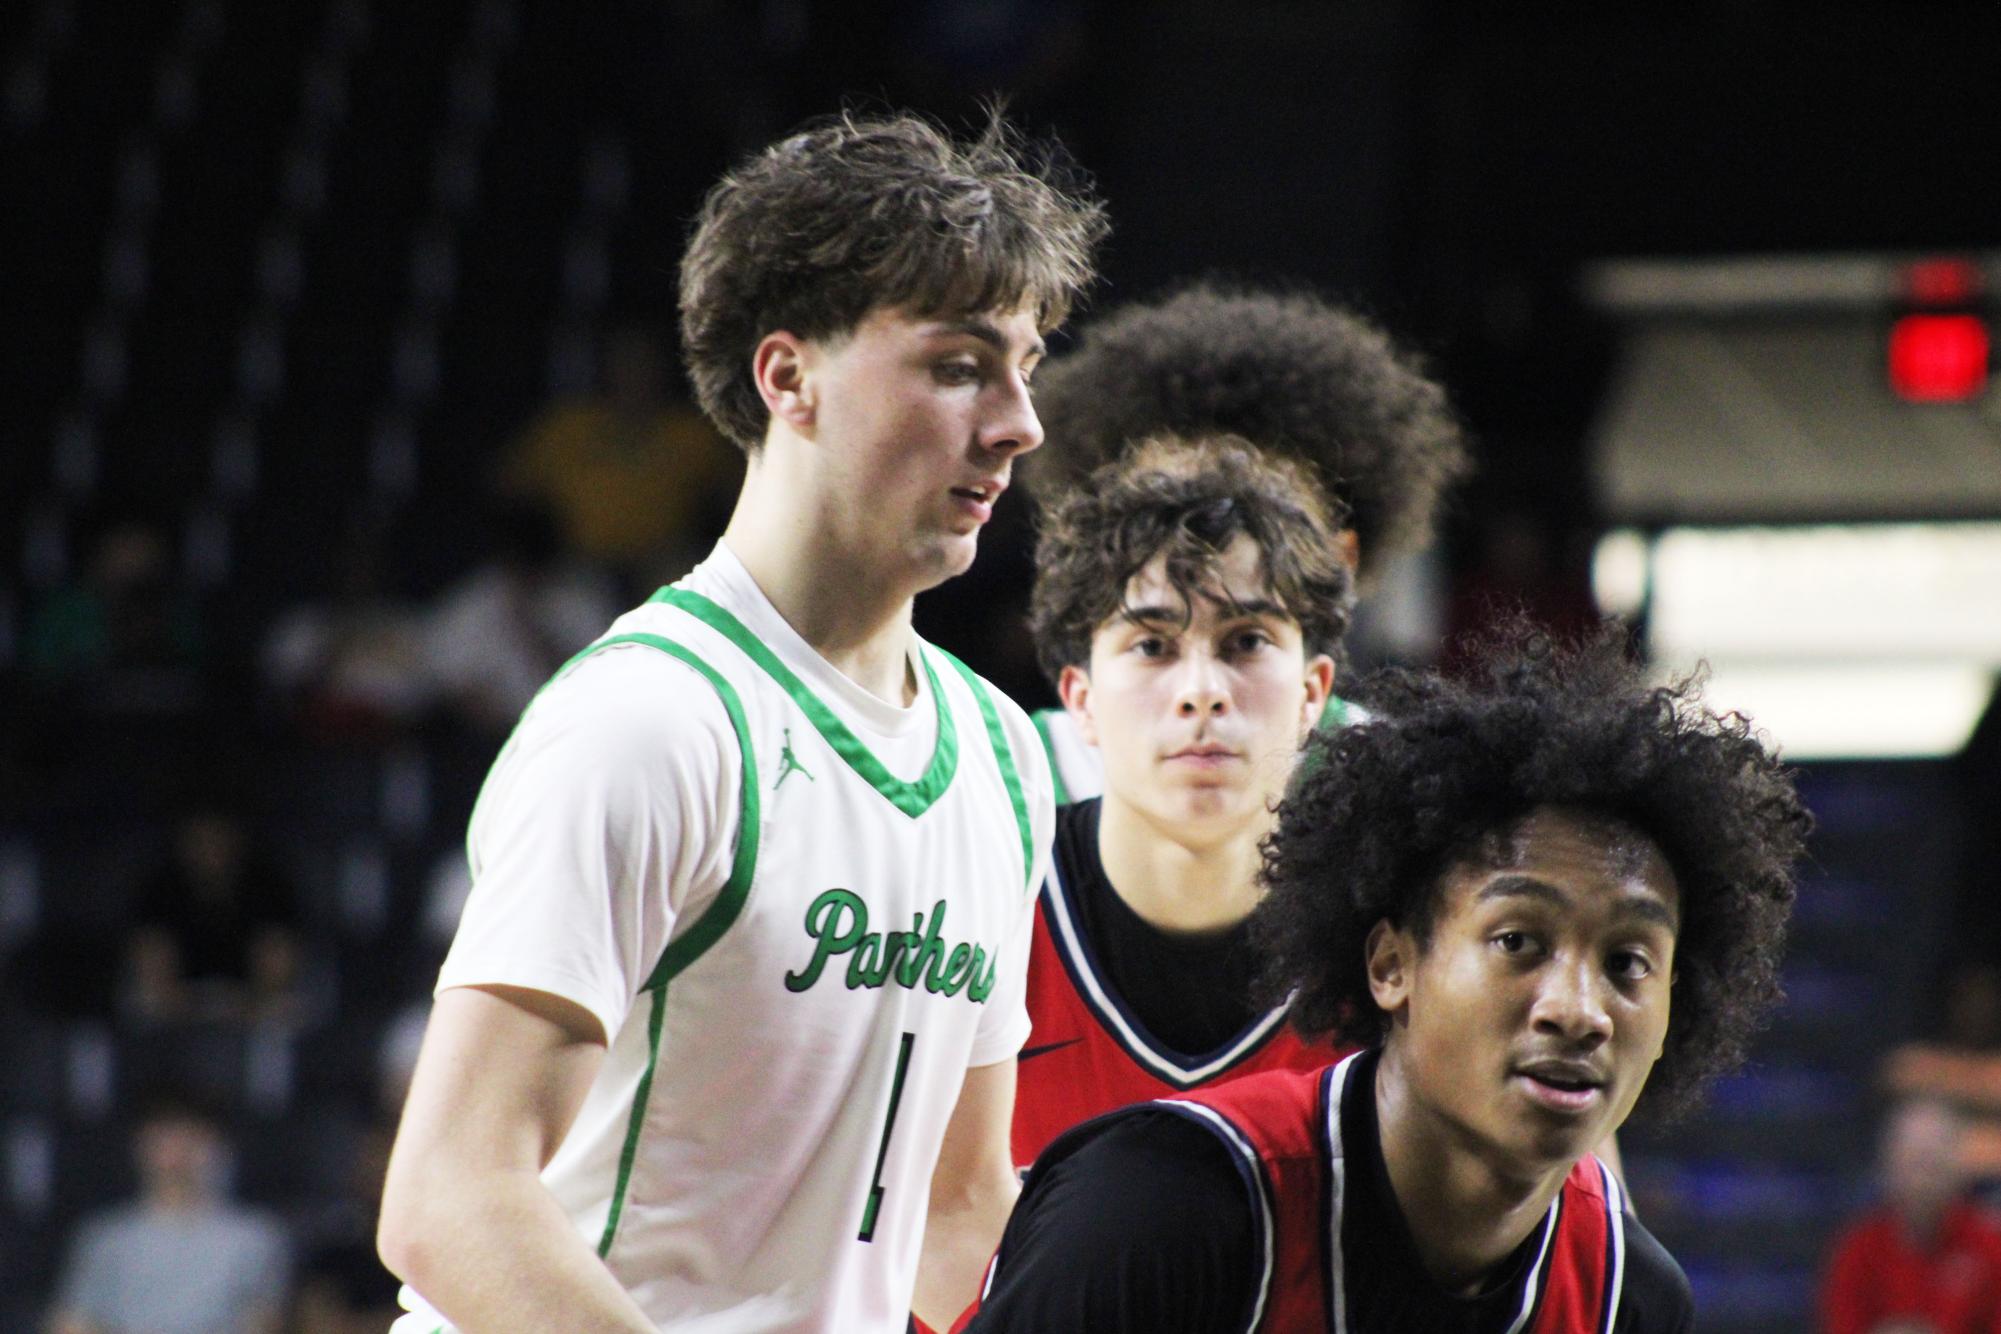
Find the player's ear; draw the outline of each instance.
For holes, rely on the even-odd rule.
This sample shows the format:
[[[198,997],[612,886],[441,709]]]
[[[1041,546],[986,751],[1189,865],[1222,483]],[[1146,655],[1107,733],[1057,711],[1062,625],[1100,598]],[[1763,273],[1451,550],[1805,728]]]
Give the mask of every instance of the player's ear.
[[[806,341],[785,330],[775,330],[762,338],[753,354],[753,376],[761,397],[771,415],[801,433],[809,432],[815,422],[817,399],[815,383],[809,373],[813,349]]]
[[[1080,737],[1088,744],[1094,746],[1099,745],[1091,710],[1091,682],[1088,672],[1073,663],[1063,667],[1057,682],[1059,698],[1077,726]]]
[[[1389,1014],[1396,1014],[1408,1000],[1412,967],[1416,956],[1415,940],[1409,933],[1394,926],[1386,917],[1375,924],[1365,942],[1365,965],[1372,997],[1379,1008]]]
[[[1302,703],[1301,732],[1302,740],[1320,718],[1330,693],[1335,672],[1334,660],[1327,654],[1318,654],[1308,659],[1305,665],[1305,696]]]

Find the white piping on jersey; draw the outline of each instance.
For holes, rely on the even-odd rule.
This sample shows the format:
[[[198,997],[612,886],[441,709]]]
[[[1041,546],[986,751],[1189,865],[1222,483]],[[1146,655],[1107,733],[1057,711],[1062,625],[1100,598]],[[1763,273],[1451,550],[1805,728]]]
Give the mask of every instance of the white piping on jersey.
[[[1504,1334],[1517,1334],[1525,1328],[1537,1305],[1541,1288],[1546,1280],[1544,1272],[1563,1207],[1564,1190],[1560,1188],[1546,1216],[1541,1244],[1535,1261],[1524,1283],[1522,1307]]]
[[[1621,1302],[1626,1251],[1623,1223],[1625,1209],[1622,1186],[1608,1165],[1594,1157],[1604,1184],[1609,1234],[1611,1239],[1612,1261],[1603,1332],[1612,1334]]]
[[[1059,867],[1052,857],[1046,901],[1051,906],[1056,943],[1076,980],[1081,982],[1087,1003],[1103,1025],[1113,1032],[1130,1055],[1164,1081],[1184,1090],[1194,1088],[1243,1059],[1273,1033],[1286,1017],[1288,1006],[1278,1005],[1212,1059],[1192,1068],[1160,1049],[1125,1015],[1123,1008],[1097,974],[1070,909],[1067,890]]]
[[[1330,1186],[1328,1193],[1328,1240],[1325,1250],[1329,1260],[1329,1298],[1335,1334],[1348,1334],[1345,1286],[1345,1257],[1340,1237],[1345,1189],[1345,1151],[1340,1129],[1341,1106],[1356,1054],[1343,1059],[1331,1074],[1326,1101],[1326,1122],[1324,1130]],[[1564,1192],[1560,1189],[1545,1217],[1541,1243],[1534,1264],[1525,1278],[1522,1306],[1505,1334],[1521,1334],[1536,1308],[1561,1213]],[[1601,1174],[1608,1179],[1606,1198],[1614,1250],[1614,1269],[1605,1332],[1610,1334],[1618,1306],[1623,1267],[1624,1243],[1620,1206],[1610,1174],[1600,1163]]]
[[[1268,1297],[1275,1264],[1276,1231],[1273,1207],[1267,1191],[1262,1160],[1259,1154],[1232,1122],[1208,1106],[1194,1102],[1160,1100],[1157,1105],[1199,1117],[1212,1126],[1241,1159],[1255,1190],[1261,1214],[1263,1265],[1258,1284],[1257,1296],[1245,1334],[1255,1334],[1261,1323]]]
[[[1347,1334],[1345,1279],[1345,1258],[1342,1252],[1341,1224],[1345,1187],[1345,1152],[1340,1131],[1341,1106],[1356,1053],[1340,1061],[1327,1080],[1326,1115],[1323,1136],[1329,1180],[1328,1201],[1328,1242],[1325,1249],[1330,1260],[1329,1287],[1329,1305],[1333,1316],[1334,1334]]]

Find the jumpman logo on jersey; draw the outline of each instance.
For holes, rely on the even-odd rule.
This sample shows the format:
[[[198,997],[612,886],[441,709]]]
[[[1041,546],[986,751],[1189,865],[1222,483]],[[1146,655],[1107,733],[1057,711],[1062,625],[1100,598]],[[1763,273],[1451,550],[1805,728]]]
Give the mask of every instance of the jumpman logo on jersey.
[[[815,781],[812,774],[798,761],[790,743],[789,727],[784,732],[784,743],[780,759],[780,769],[773,785],[774,792],[792,772],[796,771],[804,775],[808,781]]]

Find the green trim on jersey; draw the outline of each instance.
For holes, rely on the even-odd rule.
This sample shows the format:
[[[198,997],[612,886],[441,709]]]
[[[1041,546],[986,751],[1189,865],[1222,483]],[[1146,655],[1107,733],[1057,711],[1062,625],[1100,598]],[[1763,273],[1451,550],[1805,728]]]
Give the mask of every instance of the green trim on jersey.
[[[1049,709],[1038,709],[1031,714],[1031,719],[1046,753],[1052,778],[1054,801],[1057,806],[1069,805],[1071,801],[1062,773],[1049,727],[1048,719],[1054,711]]]
[[[1342,728],[1348,726],[1354,719],[1355,706],[1330,692],[1324,704],[1317,725],[1324,728]]]
[[[952,715],[927,655],[918,654],[930,687],[937,713],[937,738],[933,755],[925,773],[913,783],[896,779],[839,717],[733,614],[701,594],[683,588],[669,587],[657,591],[648,601],[678,607],[723,634],[782,687],[830,745],[854,771],[907,816],[920,817],[947,790],[957,768],[958,741]]]
[[[658,1059],[663,1030],[667,989],[665,985],[652,989],[648,1027],[648,1059],[635,1093],[625,1139],[621,1148],[616,1179],[604,1230],[595,1251],[601,1260],[607,1258],[616,1236],[629,1186]]]
[[[628,1190],[660,1049],[668,983],[709,949],[739,917],[754,877],[761,830],[760,794],[754,753],[740,696],[723,676],[691,649],[658,635],[639,633],[610,637],[585,648],[557,671],[558,676],[590,654],[621,644],[637,644],[664,652],[694,669],[714,687],[736,735],[741,753],[738,832],[730,874],[717,896],[690,928],[669,943],[641,990],[652,992],[648,1029],[648,1059],[635,1093],[605,1227],[597,1247],[599,1258],[607,1256],[615,1238]]]
[[[938,648],[937,652],[963,677],[974,695],[983,718],[1018,826],[1024,859],[1024,874],[1030,891],[1034,892],[1034,838],[1031,821],[1020,779],[1005,732],[987,686],[968,666],[947,651]]]

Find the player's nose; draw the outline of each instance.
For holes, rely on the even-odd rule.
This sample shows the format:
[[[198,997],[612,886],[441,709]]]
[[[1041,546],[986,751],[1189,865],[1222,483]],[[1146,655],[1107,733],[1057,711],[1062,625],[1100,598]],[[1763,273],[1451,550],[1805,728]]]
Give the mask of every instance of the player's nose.
[[[1186,652],[1176,667],[1176,710],[1183,718],[1202,714],[1221,715],[1228,712],[1230,705],[1227,679],[1221,665],[1211,653],[1203,648],[1197,647]]]
[[[996,387],[993,404],[981,432],[981,444],[991,450],[1016,455],[1033,451],[1044,442],[1044,432],[1026,382],[1020,376],[1010,374],[1001,378]]]
[[[1538,1031],[1573,1043],[1597,1045],[1611,1036],[1611,1020],[1602,975],[1590,960],[1559,955],[1537,973],[1537,990],[1531,1010],[1531,1022]]]

